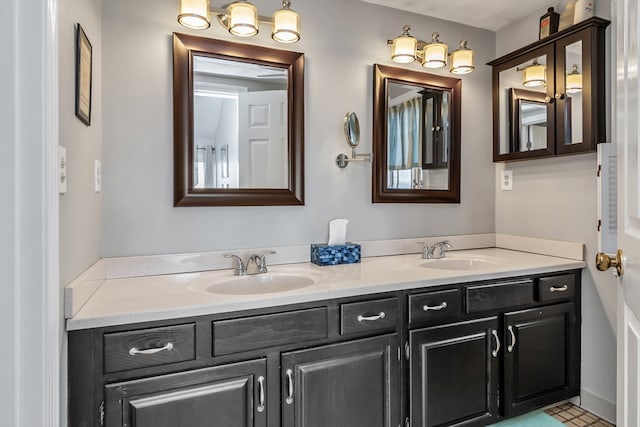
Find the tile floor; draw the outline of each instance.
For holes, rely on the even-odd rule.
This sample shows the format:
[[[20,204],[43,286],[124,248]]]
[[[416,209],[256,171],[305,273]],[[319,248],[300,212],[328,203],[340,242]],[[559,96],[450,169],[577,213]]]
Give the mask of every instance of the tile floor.
[[[545,412],[560,421],[567,426],[576,427],[615,427],[615,425],[610,423],[583,409],[569,402],[546,409]]]

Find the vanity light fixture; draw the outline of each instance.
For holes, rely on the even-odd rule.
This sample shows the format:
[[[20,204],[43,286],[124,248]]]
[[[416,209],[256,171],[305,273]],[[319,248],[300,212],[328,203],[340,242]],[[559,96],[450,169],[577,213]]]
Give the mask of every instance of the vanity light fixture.
[[[206,29],[210,27],[210,15],[215,16],[221,25],[234,35],[242,37],[252,36],[258,34],[260,23],[272,24],[272,39],[280,43],[294,43],[300,39],[300,16],[290,8],[291,1],[282,0],[282,8],[276,11],[271,18],[259,15],[256,7],[247,0],[236,0],[223,8],[211,8],[208,0],[180,0],[180,8],[178,16],[178,22],[185,27],[193,29]]]
[[[473,51],[467,45],[467,41],[461,41],[459,48],[450,54],[448,52],[448,46],[439,39],[440,35],[436,32],[432,33],[432,38],[431,42],[423,42],[410,35],[410,25],[404,25],[402,34],[392,40],[388,40],[387,44],[392,46],[391,58],[394,62],[401,63],[410,63],[419,59],[423,67],[428,68],[442,68],[446,66],[451,56],[451,66],[450,71],[455,74],[464,74],[472,72],[475,68]]]
[[[578,70],[578,64],[573,64],[571,72],[566,75],[566,92],[571,94],[573,93],[577,93],[582,91],[582,74]]]
[[[523,68],[517,68],[517,71],[523,71],[523,86],[528,87],[537,87],[546,85],[546,66],[542,64],[539,64],[536,57],[531,64]]]
[[[460,47],[451,53],[451,61],[450,72],[454,74],[466,74],[470,73],[475,69],[474,54],[473,50],[469,49],[467,45],[467,41],[464,40],[460,42]]]

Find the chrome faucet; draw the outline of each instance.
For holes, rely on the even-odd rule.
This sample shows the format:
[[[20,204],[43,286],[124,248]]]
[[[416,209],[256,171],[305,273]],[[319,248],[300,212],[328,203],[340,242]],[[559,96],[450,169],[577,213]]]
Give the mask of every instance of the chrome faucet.
[[[230,258],[234,259],[235,262],[234,273],[235,276],[243,276],[245,275],[247,270],[242,258],[234,254],[225,254],[224,257],[226,258]]]
[[[266,273],[268,271],[266,261],[266,256],[275,254],[275,251],[267,251],[261,254],[254,254],[250,255],[246,262],[243,262],[242,258],[234,254],[225,254],[225,258],[232,258],[235,262],[234,275],[239,276],[258,274]]]
[[[246,274],[258,274],[267,273],[266,256],[268,255],[272,255],[276,253],[275,251],[267,251],[261,254],[252,254],[248,259],[246,265],[247,267]],[[252,264],[256,267],[251,268]]]
[[[422,242],[417,242],[417,244],[422,246],[422,259],[435,259],[444,258],[446,251],[452,249],[452,246],[449,241],[440,241],[431,246],[426,243]]]

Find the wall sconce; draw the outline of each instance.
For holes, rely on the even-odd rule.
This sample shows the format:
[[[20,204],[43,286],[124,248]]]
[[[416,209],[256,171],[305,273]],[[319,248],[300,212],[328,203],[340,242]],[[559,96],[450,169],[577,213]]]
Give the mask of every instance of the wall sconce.
[[[242,37],[257,35],[259,31],[259,23],[272,24],[272,39],[280,43],[294,43],[300,39],[300,16],[290,8],[290,1],[283,0],[281,9],[276,11],[271,18],[259,15],[255,6],[246,0],[236,0],[225,8],[211,8],[208,0],[180,0],[180,9],[177,19],[180,24],[190,29],[206,29],[210,27],[210,16],[214,15],[222,26],[228,30],[231,34]]]
[[[567,93],[577,93],[582,91],[582,74],[578,70],[578,64],[573,64],[571,72],[566,75],[566,85],[565,89]]]
[[[528,87],[535,87],[542,86],[546,85],[546,66],[538,63],[537,59],[534,59],[531,64],[523,68],[517,68],[517,71],[523,71],[523,86]]]
[[[423,67],[428,68],[441,68],[447,66],[449,55],[451,58],[451,66],[450,71],[455,74],[466,74],[474,71],[474,57],[473,50],[469,49],[466,41],[461,41],[460,48],[449,54],[447,45],[439,40],[439,33],[433,32],[431,42],[426,42],[418,40],[410,35],[410,26],[404,25],[402,34],[392,40],[388,40],[387,44],[392,46],[392,51],[391,58],[394,62],[401,63],[410,63],[419,59]]]

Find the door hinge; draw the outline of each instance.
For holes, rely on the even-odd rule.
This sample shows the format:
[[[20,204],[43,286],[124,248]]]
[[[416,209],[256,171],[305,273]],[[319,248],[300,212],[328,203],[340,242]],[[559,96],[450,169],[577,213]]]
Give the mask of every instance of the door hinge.
[[[411,418],[407,417],[405,419],[405,427],[410,427],[410,419]]]
[[[600,177],[602,172],[602,166],[603,165],[599,164],[597,166],[597,177]]]
[[[410,346],[408,341],[406,342],[405,343],[405,357],[408,361],[410,358]]]
[[[399,363],[401,360],[401,350],[399,345],[397,348],[397,359]]]
[[[105,411],[104,404],[105,406],[104,401],[102,401],[99,406],[99,414],[100,426],[104,426]]]
[[[600,232],[601,230],[602,225],[602,221],[600,218],[597,223],[597,231]]]

